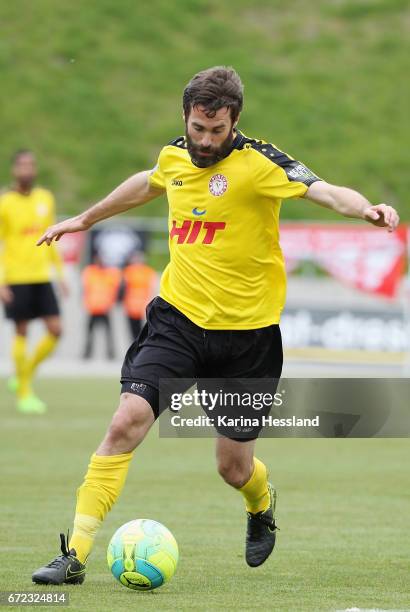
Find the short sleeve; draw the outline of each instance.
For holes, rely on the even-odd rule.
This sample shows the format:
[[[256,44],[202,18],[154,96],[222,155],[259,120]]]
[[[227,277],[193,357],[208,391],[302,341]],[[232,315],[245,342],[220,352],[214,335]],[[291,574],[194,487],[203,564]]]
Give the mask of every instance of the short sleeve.
[[[306,192],[309,186],[315,182],[322,180],[301,162],[294,159],[285,153],[274,147],[274,145],[265,143],[258,143],[251,145],[254,152],[254,168],[253,172],[256,191],[266,197],[282,199],[302,197]]]
[[[153,169],[149,173],[149,181],[151,186],[158,189],[165,189],[166,185],[165,182],[165,178],[163,172],[161,168],[161,152],[156,163]]]

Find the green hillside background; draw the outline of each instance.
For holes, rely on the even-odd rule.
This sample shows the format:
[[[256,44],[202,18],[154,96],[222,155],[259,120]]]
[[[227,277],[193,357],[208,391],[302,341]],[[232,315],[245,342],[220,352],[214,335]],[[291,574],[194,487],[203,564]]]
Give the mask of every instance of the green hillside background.
[[[9,182],[9,157],[17,147],[31,147],[39,156],[42,183],[51,187],[57,195],[59,214],[73,214],[101,197],[131,173],[153,166],[161,146],[184,131],[180,111],[183,86],[196,71],[217,64],[233,65],[244,80],[246,99],[240,126],[247,134],[269,140],[304,162],[327,181],[357,188],[375,202],[386,201],[398,207],[404,219],[410,220],[408,197],[409,134],[408,107],[410,83],[408,77],[410,6],[407,0],[296,0],[292,2],[252,0],[219,1],[209,0],[151,0],[147,2],[104,0],[86,2],[51,0],[18,0],[0,5],[1,132],[0,159],[0,185]],[[287,203],[283,208],[284,218],[334,218],[331,213],[301,201]],[[164,199],[149,203],[140,215],[165,215],[166,203]]]

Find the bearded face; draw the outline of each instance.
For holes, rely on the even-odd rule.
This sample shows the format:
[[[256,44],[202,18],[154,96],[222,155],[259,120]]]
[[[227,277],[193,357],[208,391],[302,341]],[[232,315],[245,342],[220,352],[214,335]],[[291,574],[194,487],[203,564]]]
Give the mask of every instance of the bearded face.
[[[27,151],[18,155],[17,159],[13,162],[12,173],[17,185],[23,192],[30,191],[37,177],[37,170],[35,157],[32,153]]]
[[[235,135],[234,130],[236,123],[232,123],[230,108],[224,107],[215,112],[213,117],[208,117],[206,108],[200,106],[198,107],[193,107],[186,121],[186,133],[187,149],[189,153],[193,164],[200,168],[206,168],[212,166],[226,157],[230,152]]]
[[[232,131],[223,142],[219,146],[215,147],[207,146],[209,147],[203,147],[195,143],[186,131],[187,148],[193,163],[200,168],[206,168],[212,166],[226,157],[230,152],[234,136]]]

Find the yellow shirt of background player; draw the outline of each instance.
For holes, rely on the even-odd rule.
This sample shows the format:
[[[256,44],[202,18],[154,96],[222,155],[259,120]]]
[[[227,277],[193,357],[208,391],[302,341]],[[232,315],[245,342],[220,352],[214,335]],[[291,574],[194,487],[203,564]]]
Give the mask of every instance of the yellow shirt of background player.
[[[24,195],[16,191],[10,190],[0,195],[0,247],[2,251],[0,263],[0,284],[20,284],[49,282],[52,277],[52,267],[55,266],[61,275],[62,265],[60,256],[54,243],[50,249],[36,247],[36,241],[49,226],[55,223],[55,205],[54,198],[50,191],[39,187],[32,189],[29,195]]]
[[[302,164],[264,141],[250,139],[238,132],[229,156],[209,168],[198,168],[192,162],[183,137],[177,139],[162,149],[156,166],[150,174],[152,187],[165,188],[169,204],[169,238],[170,262],[164,272],[161,281],[160,295],[198,325],[206,329],[255,329],[278,323],[285,302],[286,278],[284,261],[279,242],[279,216],[282,199],[303,196],[311,183],[321,180]]]

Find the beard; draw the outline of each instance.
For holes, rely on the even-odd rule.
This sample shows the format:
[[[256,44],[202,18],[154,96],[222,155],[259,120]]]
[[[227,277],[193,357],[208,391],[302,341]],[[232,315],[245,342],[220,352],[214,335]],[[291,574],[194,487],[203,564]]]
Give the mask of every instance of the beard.
[[[202,147],[194,143],[186,130],[186,139],[188,152],[194,165],[200,168],[207,168],[217,163],[229,155],[234,137],[233,130],[219,147]],[[203,152],[207,155],[202,155]]]
[[[35,179],[35,177],[31,177],[27,176],[28,177],[19,177],[16,181],[17,184],[20,190],[24,192],[28,192],[32,189]]]

